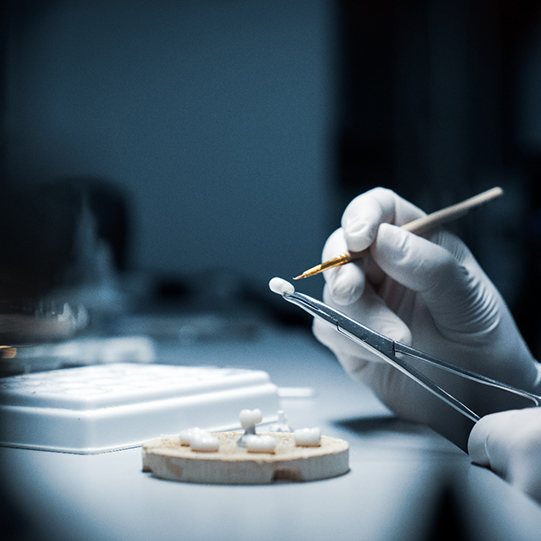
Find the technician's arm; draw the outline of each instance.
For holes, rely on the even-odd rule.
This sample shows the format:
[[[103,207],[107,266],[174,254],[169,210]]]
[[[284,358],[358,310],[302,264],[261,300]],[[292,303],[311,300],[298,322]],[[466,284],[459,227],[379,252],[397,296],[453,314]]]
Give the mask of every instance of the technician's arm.
[[[535,498],[541,501],[541,408],[529,408],[496,413],[486,416],[476,423],[470,435],[468,445],[468,451],[474,463],[488,467],[515,486]]]

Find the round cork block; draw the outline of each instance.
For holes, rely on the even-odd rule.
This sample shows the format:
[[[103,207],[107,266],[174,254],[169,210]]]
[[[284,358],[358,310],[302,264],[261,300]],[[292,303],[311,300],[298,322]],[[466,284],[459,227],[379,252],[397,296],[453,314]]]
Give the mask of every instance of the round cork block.
[[[277,481],[311,481],[339,476],[349,471],[349,444],[344,440],[322,435],[320,445],[312,447],[300,447],[295,445],[293,433],[258,433],[276,438],[277,444],[274,452],[250,452],[236,444],[242,432],[229,431],[212,433],[219,441],[219,450],[215,452],[205,452],[193,451],[188,445],[182,445],[177,438],[173,436],[152,440],[142,444],[143,472],[150,472],[157,477],[170,480],[195,483],[226,484],[267,484]]]

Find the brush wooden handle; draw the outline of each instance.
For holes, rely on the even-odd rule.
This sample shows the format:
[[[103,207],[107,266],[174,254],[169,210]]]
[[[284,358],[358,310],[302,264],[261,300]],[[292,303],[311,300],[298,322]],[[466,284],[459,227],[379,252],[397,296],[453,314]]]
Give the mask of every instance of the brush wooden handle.
[[[420,218],[419,218],[401,226],[401,228],[414,233],[419,233],[439,226],[450,221],[457,219],[465,215],[471,210],[489,202],[490,201],[499,197],[503,194],[503,190],[498,186],[456,204],[449,206]]]

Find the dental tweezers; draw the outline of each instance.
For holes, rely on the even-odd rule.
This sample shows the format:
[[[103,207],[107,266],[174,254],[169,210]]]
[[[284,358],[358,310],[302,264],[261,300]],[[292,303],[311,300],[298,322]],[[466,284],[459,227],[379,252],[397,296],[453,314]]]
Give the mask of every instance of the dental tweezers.
[[[316,299],[293,290],[293,292],[284,291],[282,295],[285,300],[301,308],[313,316],[321,319],[331,324],[340,333],[378,356],[416,382],[434,395],[471,420],[475,422],[479,420],[480,416],[455,397],[433,381],[410,365],[403,356],[414,358],[464,378],[508,392],[530,400],[536,406],[541,406],[541,396],[532,393],[506,384],[480,374],[458,367],[429,355],[421,351],[391,339],[352,319],[342,312]]]

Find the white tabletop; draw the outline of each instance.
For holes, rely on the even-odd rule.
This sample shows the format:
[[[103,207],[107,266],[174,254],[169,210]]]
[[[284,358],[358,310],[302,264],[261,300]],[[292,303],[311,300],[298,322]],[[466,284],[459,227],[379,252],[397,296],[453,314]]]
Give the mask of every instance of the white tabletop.
[[[7,513],[16,510],[23,524],[42,539],[112,540],[210,540],[225,541],[299,539],[338,541],[356,539],[375,541],[430,539],[438,528],[455,528],[481,540],[539,540],[541,528],[541,506],[513,488],[487,470],[471,465],[466,454],[428,429],[395,420],[366,388],[348,378],[331,354],[304,331],[267,330],[254,340],[160,346],[160,362],[265,369],[280,387],[311,387],[316,395],[306,398],[283,398],[282,406],[292,427],[319,426],[324,434],[348,439],[350,446],[350,472],[338,478],[308,483],[279,483],[261,486],[222,486],[187,484],[161,480],[141,471],[141,450],[133,449],[94,455],[80,455],[6,448],[0,449],[4,481],[4,501],[10,501]]]

